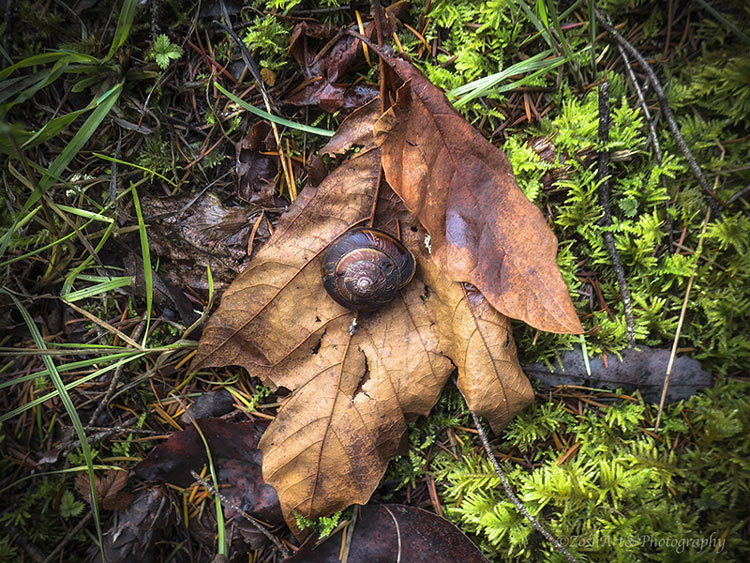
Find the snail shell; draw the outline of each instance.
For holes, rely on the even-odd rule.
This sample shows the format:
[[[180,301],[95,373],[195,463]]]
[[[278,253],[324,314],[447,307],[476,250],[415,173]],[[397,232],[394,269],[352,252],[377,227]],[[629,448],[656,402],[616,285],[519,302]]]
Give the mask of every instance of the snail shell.
[[[415,259],[409,250],[397,239],[388,233],[372,228],[355,228],[347,231],[332,242],[324,253],[322,265],[323,281],[324,288],[335,301],[347,308],[357,311],[372,311],[391,301],[396,295],[398,291],[411,281],[416,267]]]

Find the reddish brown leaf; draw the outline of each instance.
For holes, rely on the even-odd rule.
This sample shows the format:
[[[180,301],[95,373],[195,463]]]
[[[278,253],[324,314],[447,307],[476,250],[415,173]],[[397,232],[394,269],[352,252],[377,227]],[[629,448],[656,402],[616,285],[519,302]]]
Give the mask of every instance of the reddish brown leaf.
[[[97,500],[105,510],[116,510],[128,507],[132,502],[133,498],[131,494],[123,490],[127,483],[128,479],[128,472],[112,469],[102,476],[95,476],[95,489]],[[85,500],[90,503],[90,491],[88,474],[84,473],[80,473],[76,479],[76,487]]]
[[[244,507],[245,511],[266,522],[274,524],[281,522],[281,514],[277,496],[274,489],[263,480],[261,473],[261,454],[257,447],[259,438],[265,427],[265,423],[246,422],[234,423],[218,418],[204,418],[197,421],[209,447],[223,495],[236,506]],[[185,488],[195,481],[190,471],[199,473],[208,462],[204,443],[193,426],[188,426],[185,430],[175,433],[165,442],[154,448],[147,457],[133,468],[134,473],[146,481],[165,481]],[[237,515],[234,509],[227,505],[224,509],[227,519]]]
[[[193,367],[241,365],[270,385],[285,387],[293,391],[262,438],[264,478],[277,489],[285,518],[294,527],[293,511],[312,517],[328,514],[354,503],[366,504],[397,448],[408,418],[430,411],[455,363],[469,404],[490,419],[494,428],[499,428],[534,397],[531,388],[521,372],[509,334],[508,320],[463,286],[447,279],[437,268],[424,245],[425,231],[386,185],[381,192],[376,226],[401,235],[405,245],[416,255],[418,266],[413,282],[404,288],[395,300],[374,313],[359,313],[356,330],[350,331],[354,314],[334,302],[324,291],[321,279],[321,253],[333,239],[370,214],[380,163],[378,149],[364,149],[329,175],[316,189],[306,188],[281,220],[274,235],[223,296],[221,306],[206,324]],[[370,148],[372,140],[361,136],[367,125],[351,123],[340,132]],[[375,113],[363,108],[358,117],[372,124]],[[334,136],[331,146],[346,149]]]
[[[383,151],[383,167],[389,183],[431,235],[432,256],[449,279],[471,283],[479,289],[492,306],[505,315],[519,319],[543,330],[562,333],[580,333],[582,329],[556,263],[557,241],[540,211],[525,197],[516,184],[510,164],[504,154],[485,139],[455,111],[442,92],[428,81],[411,63],[382,52],[387,62],[405,83],[398,91],[396,104],[382,116],[376,126],[376,138]]]
[[[299,106],[317,105],[324,110],[332,113],[340,109],[353,109],[359,107],[376,97],[379,91],[377,86],[365,83],[350,85],[342,82],[344,75],[353,68],[358,59],[358,52],[361,52],[360,40],[340,31],[336,32],[329,27],[305,22],[301,22],[294,29],[291,36],[289,52],[300,65],[303,75],[308,79],[301,88],[293,92],[283,102]],[[373,26],[368,25],[364,33],[369,36]]]
[[[363,507],[356,523],[349,548],[349,561],[360,562],[389,562],[394,561],[413,562],[428,561],[432,563],[484,563],[488,561],[479,550],[455,525],[431,512],[409,506],[390,504]],[[284,561],[288,563],[339,563],[342,542],[341,533],[346,533],[346,529],[331,536],[317,546],[313,537],[293,556]]]
[[[367,151],[376,147],[373,131],[373,126],[380,114],[380,105],[378,99],[374,99],[356,110],[343,120],[336,133],[322,149],[320,154],[340,155],[355,147],[363,151]]]

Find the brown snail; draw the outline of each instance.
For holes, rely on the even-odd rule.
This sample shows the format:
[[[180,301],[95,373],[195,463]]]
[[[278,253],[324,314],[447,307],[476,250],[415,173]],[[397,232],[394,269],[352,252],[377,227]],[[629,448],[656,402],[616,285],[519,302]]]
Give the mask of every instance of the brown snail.
[[[412,280],[416,266],[415,259],[409,250],[397,239],[391,235],[378,229],[361,227],[348,230],[333,241],[324,252],[322,264],[323,284],[326,290],[333,299],[344,307],[357,311],[372,311],[391,301],[402,288]]]

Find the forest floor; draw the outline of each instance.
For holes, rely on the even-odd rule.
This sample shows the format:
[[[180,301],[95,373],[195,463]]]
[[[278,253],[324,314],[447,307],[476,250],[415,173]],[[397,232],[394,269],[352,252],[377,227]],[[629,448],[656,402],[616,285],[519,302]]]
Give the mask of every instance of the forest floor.
[[[370,542],[402,550],[401,535],[381,539],[397,505],[426,510],[457,525],[490,561],[746,561],[750,556],[750,8],[744,0],[642,1],[419,0],[377,1],[248,0],[237,2],[7,0],[3,5],[0,86],[0,146],[4,199],[0,237],[0,561],[305,561],[376,560]],[[482,137],[507,155],[520,189],[539,209],[559,241],[557,262],[584,334],[558,334],[513,321],[518,358],[532,384],[535,400],[496,434],[474,420],[453,376],[429,415],[406,419],[402,442],[364,510],[350,508],[317,518],[282,513],[273,489],[263,481],[258,438],[291,401],[290,390],[237,365],[191,369],[206,321],[220,306],[224,292],[273,237],[290,205],[315,190],[330,169],[361,150],[355,142],[341,158],[319,154],[344,119],[382,93],[395,102],[394,74],[383,83],[375,47],[364,48],[357,33],[389,47],[420,70]],[[404,541],[423,535],[436,545],[456,532],[420,512],[403,513]],[[330,554],[299,552],[301,537],[310,532],[332,536]],[[461,537],[435,561],[482,560]],[[536,527],[503,489],[505,476]],[[496,472],[479,438],[488,433]],[[668,368],[672,386],[662,394]]]

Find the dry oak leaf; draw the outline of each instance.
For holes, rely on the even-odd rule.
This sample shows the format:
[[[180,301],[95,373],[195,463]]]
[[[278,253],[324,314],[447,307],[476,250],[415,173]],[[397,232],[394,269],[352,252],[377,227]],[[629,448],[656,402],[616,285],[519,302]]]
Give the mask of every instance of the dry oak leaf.
[[[583,331],[556,263],[557,240],[538,208],[526,198],[517,185],[508,158],[469,124],[452,106],[443,93],[410,63],[379,48],[379,53],[404,82],[397,92],[396,104],[385,113],[375,126],[376,139],[382,149],[382,163],[387,181],[430,234],[433,258],[450,279],[470,283],[477,287],[493,307],[503,314],[523,321],[542,330],[560,333],[579,333]]]
[[[459,371],[459,384],[470,406],[488,418],[497,430],[534,397],[518,363],[506,318],[490,307],[477,291],[447,279],[435,265],[423,243],[426,232],[389,189],[382,190],[375,226],[395,232],[398,220],[405,244],[416,254],[418,265],[414,281],[400,292],[395,300],[378,311],[359,315],[357,331],[349,331],[354,314],[330,299],[321,283],[321,254],[330,242],[370,213],[380,166],[380,150],[368,147],[333,171],[317,188],[306,188],[281,220],[273,236],[227,290],[218,309],[205,327],[193,367],[240,365],[267,384],[292,390],[261,440],[264,479],[277,490],[285,519],[294,530],[294,511],[312,519],[368,500],[384,473],[389,457],[395,454],[409,418],[430,412],[455,364]],[[374,113],[363,107],[358,118],[374,122]],[[350,122],[348,131],[361,129]],[[360,145],[373,147],[366,138]]]

